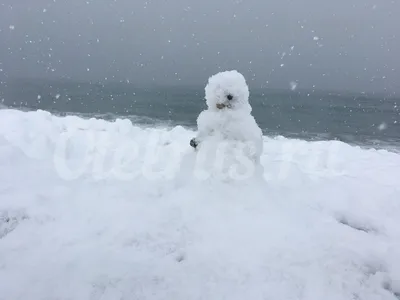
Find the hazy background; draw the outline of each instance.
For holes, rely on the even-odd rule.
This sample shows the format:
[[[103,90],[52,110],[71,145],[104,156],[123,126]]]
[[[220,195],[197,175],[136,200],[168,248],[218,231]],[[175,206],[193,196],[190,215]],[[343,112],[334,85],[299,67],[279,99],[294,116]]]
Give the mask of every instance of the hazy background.
[[[351,1],[347,0],[326,1],[320,0],[248,0],[244,1],[216,0],[177,0],[173,1],[109,0],[0,0],[0,78],[3,84],[13,78],[25,77],[44,78],[60,78],[90,81],[126,81],[139,85],[204,85],[210,75],[221,70],[237,69],[243,73],[253,87],[285,88],[290,89],[290,82],[297,81],[299,88],[383,92],[391,95],[400,92],[400,43],[398,35],[400,27],[400,1],[380,0]]]

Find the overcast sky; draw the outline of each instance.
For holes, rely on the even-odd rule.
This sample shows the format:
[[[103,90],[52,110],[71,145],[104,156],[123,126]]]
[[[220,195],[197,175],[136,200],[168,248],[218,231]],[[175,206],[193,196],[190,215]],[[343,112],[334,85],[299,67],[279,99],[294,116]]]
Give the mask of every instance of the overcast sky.
[[[122,0],[0,0],[0,78],[11,77],[26,77],[69,78],[83,80],[128,80],[132,83],[143,84],[193,84],[204,85],[209,76],[221,70],[236,69],[244,74],[251,85],[257,87],[290,88],[290,82],[297,81],[299,87],[309,88],[358,91],[400,92],[400,1],[396,0],[223,0],[160,0],[156,1]]]

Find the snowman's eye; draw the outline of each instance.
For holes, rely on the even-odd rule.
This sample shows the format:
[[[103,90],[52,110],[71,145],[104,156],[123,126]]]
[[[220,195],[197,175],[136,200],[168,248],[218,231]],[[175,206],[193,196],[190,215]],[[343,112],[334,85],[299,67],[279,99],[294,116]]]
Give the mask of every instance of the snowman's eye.
[[[233,99],[233,96],[230,94],[229,94],[226,96],[229,101]]]

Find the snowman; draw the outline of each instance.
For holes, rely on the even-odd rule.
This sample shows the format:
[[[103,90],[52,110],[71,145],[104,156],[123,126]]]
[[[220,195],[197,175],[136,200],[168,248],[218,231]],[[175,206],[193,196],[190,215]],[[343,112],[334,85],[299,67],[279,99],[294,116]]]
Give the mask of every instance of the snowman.
[[[197,168],[206,168],[209,175],[213,176],[217,174],[217,178],[229,180],[236,179],[246,179],[257,174],[261,176],[263,171],[260,162],[260,158],[263,148],[262,132],[251,113],[252,108],[249,102],[249,90],[245,79],[243,75],[235,70],[218,73],[209,78],[207,86],[205,88],[205,96],[207,109],[201,112],[197,120],[198,133],[190,142],[190,146],[194,148],[197,154]]]

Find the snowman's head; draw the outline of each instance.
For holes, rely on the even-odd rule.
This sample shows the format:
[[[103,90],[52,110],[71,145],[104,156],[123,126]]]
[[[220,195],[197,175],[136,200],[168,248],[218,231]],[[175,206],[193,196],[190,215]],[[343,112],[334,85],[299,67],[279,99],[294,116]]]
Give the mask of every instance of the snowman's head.
[[[205,96],[207,105],[210,110],[231,110],[251,112],[251,107],[249,103],[249,90],[244,76],[235,70],[218,73],[210,77],[207,85],[205,88]]]

